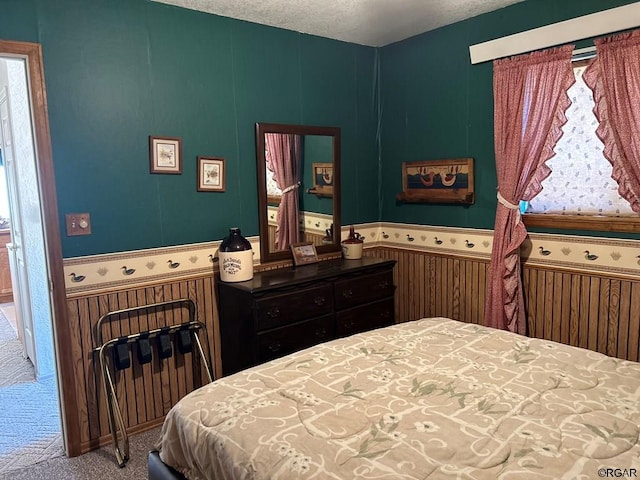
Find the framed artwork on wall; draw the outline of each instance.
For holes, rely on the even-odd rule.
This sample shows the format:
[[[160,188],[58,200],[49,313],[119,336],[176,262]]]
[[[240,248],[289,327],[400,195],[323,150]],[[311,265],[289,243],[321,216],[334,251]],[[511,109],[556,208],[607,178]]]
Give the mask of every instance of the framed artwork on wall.
[[[212,157],[197,157],[197,191],[224,192],[226,188],[226,175],[224,165],[224,159]]]
[[[174,137],[163,137],[149,136],[150,152],[150,173],[167,174],[182,174],[182,154],[181,139]]]
[[[409,162],[402,162],[402,181],[403,191],[396,196],[398,201],[410,203],[436,203],[473,204],[475,200],[474,191],[474,167],[472,158],[462,158],[460,159],[451,159]]]
[[[333,163],[313,163],[312,165],[313,187],[307,192],[318,195],[330,197],[333,193]]]

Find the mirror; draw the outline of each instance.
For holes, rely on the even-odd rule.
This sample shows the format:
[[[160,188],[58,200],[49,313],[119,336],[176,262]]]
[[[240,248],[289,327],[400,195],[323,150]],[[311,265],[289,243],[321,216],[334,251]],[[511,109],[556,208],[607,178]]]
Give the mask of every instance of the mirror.
[[[319,254],[340,251],[340,129],[334,127],[257,123],[256,128],[259,223],[261,263],[291,259],[290,243],[312,242]]]

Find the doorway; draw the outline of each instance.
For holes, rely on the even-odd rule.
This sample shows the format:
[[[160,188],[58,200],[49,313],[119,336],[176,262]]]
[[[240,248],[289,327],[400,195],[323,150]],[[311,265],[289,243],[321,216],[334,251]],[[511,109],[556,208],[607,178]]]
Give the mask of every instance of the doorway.
[[[0,57],[0,146],[3,158],[1,168],[4,178],[3,191],[8,210],[2,213],[10,241],[6,246],[12,291],[19,334],[26,355],[33,363],[37,379],[54,376],[53,348],[50,303],[48,297],[47,273],[42,220],[40,213],[41,200],[38,189],[38,180],[35,162],[34,140],[25,59]],[[34,328],[34,318],[39,324]],[[7,272],[0,272],[5,278]]]
[[[16,342],[9,336],[3,344],[5,352],[12,352],[13,356],[3,355],[0,394],[5,407],[0,414],[5,433],[0,440],[3,474],[7,468],[16,469],[62,454],[61,426],[54,356],[52,318],[40,193],[39,189],[30,95],[28,87],[28,74],[25,58],[0,57],[0,149],[2,153],[0,196],[0,217],[6,242],[0,248],[4,249],[0,254],[4,260],[0,277],[11,282],[12,310],[6,302],[0,305],[1,320],[15,326],[23,350],[12,348]],[[32,415],[42,406],[47,406],[47,413],[39,416]]]
[[[12,287],[26,294],[26,298],[14,302],[16,308],[30,309],[34,350],[34,373],[39,382],[50,382],[54,384],[55,402],[58,406],[58,428],[62,430],[64,449],[68,455],[73,456],[79,454],[79,446],[69,445],[68,438],[73,438],[79,427],[74,415],[77,410],[72,359],[70,355],[57,355],[68,350],[69,329],[66,320],[66,298],[64,283],[57,200],[55,189],[41,45],[33,43],[0,40],[0,59],[12,61],[9,75],[22,76],[22,87],[9,87],[9,114],[12,122],[21,124],[11,126],[14,162],[16,169],[15,178],[7,180],[8,187],[17,189],[14,196],[18,203],[18,221],[22,220],[18,227],[14,227],[15,219],[11,218],[12,228],[18,228],[21,255]],[[28,113],[24,115],[13,114],[18,106]],[[26,289],[14,284],[25,278]],[[29,133],[30,139],[21,138]],[[12,231],[12,244],[16,237]],[[21,137],[16,143],[16,133]],[[22,96],[16,94],[21,89]]]

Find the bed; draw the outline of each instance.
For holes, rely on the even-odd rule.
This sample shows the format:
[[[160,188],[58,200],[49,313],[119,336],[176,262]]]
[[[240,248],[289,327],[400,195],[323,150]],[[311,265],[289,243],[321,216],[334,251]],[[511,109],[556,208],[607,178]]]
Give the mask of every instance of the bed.
[[[640,472],[640,365],[582,349],[443,318],[430,318],[399,324],[318,345],[213,382],[184,397],[167,415],[158,445],[160,462],[190,479],[428,479],[449,478],[472,479],[572,479],[622,476]]]

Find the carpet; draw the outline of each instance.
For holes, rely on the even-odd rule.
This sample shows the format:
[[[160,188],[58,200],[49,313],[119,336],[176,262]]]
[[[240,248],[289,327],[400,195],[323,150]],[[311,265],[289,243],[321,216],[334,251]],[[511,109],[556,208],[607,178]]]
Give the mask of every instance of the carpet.
[[[30,360],[23,357],[23,348],[21,343],[18,339],[17,334],[0,308],[0,391],[4,387],[27,382],[35,382],[35,374],[33,365]],[[4,396],[0,393],[0,399]]]
[[[15,330],[11,324],[7,319],[0,308],[0,342],[3,342],[13,340],[17,340],[18,336]]]
[[[32,363],[22,355],[22,346],[9,322],[0,311],[0,426],[0,476],[8,473],[64,454],[62,443],[57,387],[55,377],[36,382]]]
[[[27,468],[12,471],[7,475],[0,474],[0,480],[81,480],[139,480],[148,478],[147,471],[147,453],[154,448],[160,437],[160,426],[151,430],[135,434],[130,436],[130,458],[125,467],[119,468],[116,461],[113,447],[109,444],[98,449],[74,458],[62,457],[52,459]]]

